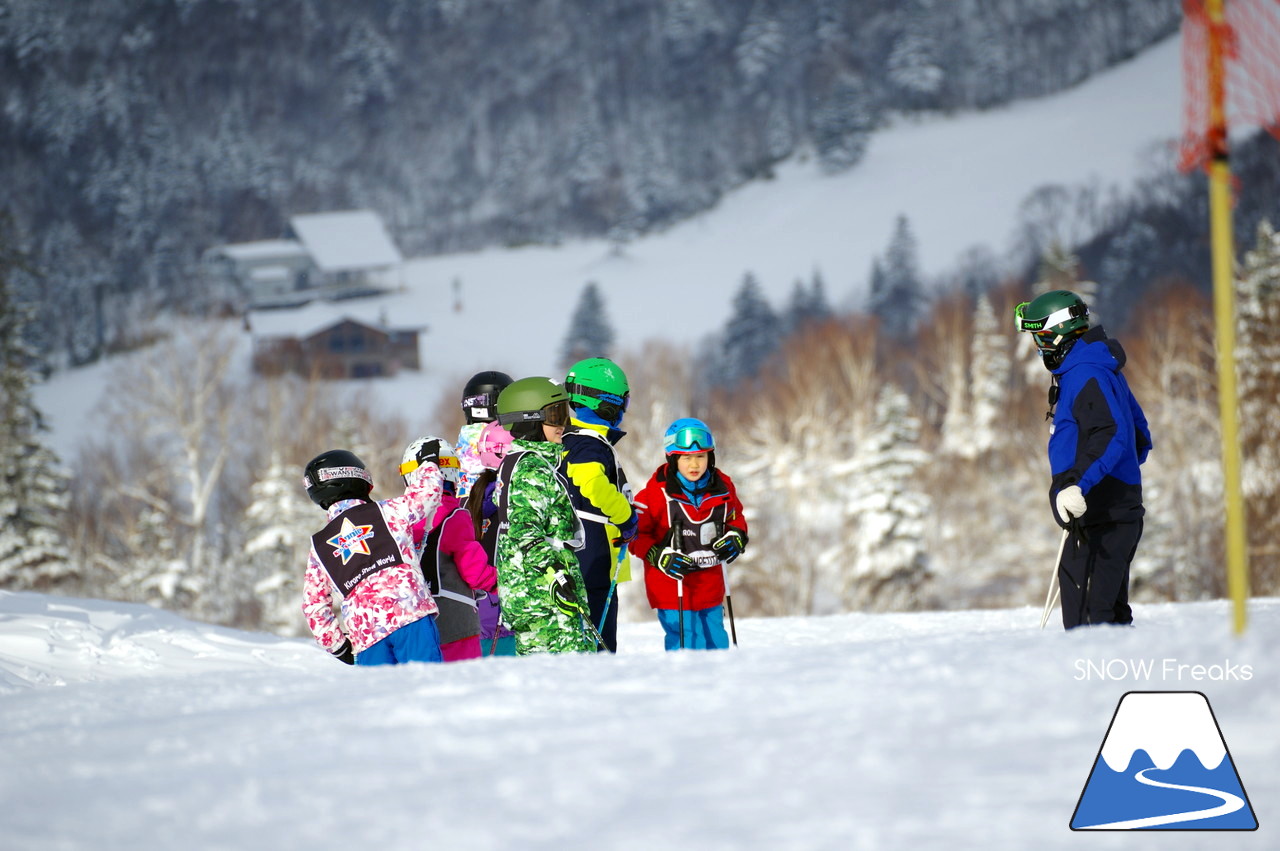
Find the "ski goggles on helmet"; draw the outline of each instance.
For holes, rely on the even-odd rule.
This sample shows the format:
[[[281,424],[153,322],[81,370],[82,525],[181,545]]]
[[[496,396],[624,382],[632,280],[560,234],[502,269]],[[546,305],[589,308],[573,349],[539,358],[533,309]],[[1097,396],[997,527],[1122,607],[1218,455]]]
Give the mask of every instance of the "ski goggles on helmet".
[[[571,413],[570,405],[568,400],[561,400],[546,406],[541,409],[541,413],[546,424],[555,427],[559,427],[568,426]]]
[[[461,406],[464,411],[470,411],[472,416],[493,419],[495,415],[494,406],[497,398],[485,393],[462,398]]]
[[[1063,340],[1063,335],[1056,330],[1062,324],[1088,315],[1088,308],[1083,304],[1074,304],[1055,311],[1042,319],[1028,319],[1024,314],[1030,302],[1024,302],[1015,307],[1015,321],[1018,332],[1030,332],[1036,345],[1042,352],[1056,350]]]
[[[1025,310],[1031,302],[1022,302],[1015,309],[1015,321],[1018,332],[1029,332],[1034,334],[1049,333],[1051,329],[1065,322],[1088,315],[1088,307],[1083,304],[1074,304],[1057,310],[1042,319],[1030,319],[1025,316]]]
[[[498,422],[502,425],[511,425],[523,422],[541,422],[554,427],[563,427],[569,424],[571,412],[569,403],[567,399],[557,401],[545,406],[537,411],[519,411],[499,415]]]
[[[570,382],[565,385],[565,390],[571,394],[586,396],[597,400],[597,405],[592,409],[603,419],[611,422],[617,419],[627,411],[629,407],[630,396],[629,391],[621,395],[604,391],[586,385]]]
[[[399,469],[400,475],[405,476],[418,469],[425,463],[434,463],[443,471],[447,468],[461,469],[459,459],[455,456],[445,456],[437,458],[428,458],[421,461],[415,459],[411,459],[400,464]]]
[[[689,454],[714,450],[714,440],[710,431],[700,427],[690,426],[678,430],[666,437],[664,449],[667,454]]]

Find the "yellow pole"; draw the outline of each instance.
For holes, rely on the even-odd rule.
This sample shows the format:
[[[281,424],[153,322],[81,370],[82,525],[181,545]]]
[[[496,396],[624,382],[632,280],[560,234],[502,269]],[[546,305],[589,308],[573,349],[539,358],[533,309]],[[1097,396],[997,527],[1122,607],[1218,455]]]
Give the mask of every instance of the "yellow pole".
[[[1223,0],[1207,0],[1208,34],[1208,87],[1210,114],[1209,136],[1212,152],[1209,173],[1212,263],[1217,351],[1218,389],[1221,427],[1228,593],[1233,603],[1233,629],[1238,636],[1244,633],[1247,622],[1246,602],[1249,595],[1249,579],[1246,526],[1241,480],[1241,456],[1238,432],[1238,401],[1235,360],[1235,293],[1234,254],[1231,217],[1231,176],[1228,155],[1224,58],[1221,37],[1224,21]]]

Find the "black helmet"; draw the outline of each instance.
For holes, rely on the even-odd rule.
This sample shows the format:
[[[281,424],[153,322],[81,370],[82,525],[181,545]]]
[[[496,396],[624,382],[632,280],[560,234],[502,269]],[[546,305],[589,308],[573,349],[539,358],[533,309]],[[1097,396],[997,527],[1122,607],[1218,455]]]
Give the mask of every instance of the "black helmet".
[[[305,466],[303,482],[310,499],[323,509],[343,499],[366,499],[373,488],[372,478],[364,462],[349,450],[329,450],[315,457]]]
[[[490,370],[477,373],[465,385],[461,402],[467,424],[491,422],[497,418],[496,403],[497,399],[502,390],[513,382],[512,377],[503,372]]]

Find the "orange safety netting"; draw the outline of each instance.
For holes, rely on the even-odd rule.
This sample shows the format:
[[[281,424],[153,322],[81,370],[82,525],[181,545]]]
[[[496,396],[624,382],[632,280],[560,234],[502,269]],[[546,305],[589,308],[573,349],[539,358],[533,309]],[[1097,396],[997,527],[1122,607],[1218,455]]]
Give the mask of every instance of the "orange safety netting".
[[[1182,29],[1182,59],[1185,90],[1183,138],[1180,149],[1179,169],[1189,171],[1203,167],[1216,151],[1226,152],[1226,128],[1253,127],[1265,128],[1280,140],[1280,0],[1224,0],[1222,22],[1215,25],[1209,21],[1204,0],[1183,0],[1184,18]],[[1216,129],[1211,126],[1209,95],[1209,40],[1213,35],[1220,39],[1224,56],[1226,126]]]

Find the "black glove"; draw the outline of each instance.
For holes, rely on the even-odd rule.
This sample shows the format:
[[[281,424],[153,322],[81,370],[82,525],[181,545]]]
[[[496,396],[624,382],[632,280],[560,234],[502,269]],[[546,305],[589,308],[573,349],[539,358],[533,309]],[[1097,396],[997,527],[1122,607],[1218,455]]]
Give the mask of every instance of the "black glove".
[[[727,563],[731,563],[743,554],[747,541],[747,536],[740,531],[731,529],[723,535],[712,544],[712,549],[721,560]]]
[[[552,571],[549,567],[547,574],[550,584],[550,590],[553,601],[559,611],[567,615],[572,616],[581,614],[582,608],[573,581],[562,571]]]
[[[355,665],[355,656],[350,641],[344,639],[342,645],[336,650],[331,652],[332,655],[344,664],[351,665]]]
[[[674,535],[674,529],[668,529],[664,537],[651,546],[644,556],[645,561],[658,567],[662,552],[669,547]]]
[[[701,567],[690,557],[668,546],[662,550],[656,562],[657,567],[664,573],[674,579],[680,580],[684,578],[691,572]]]

